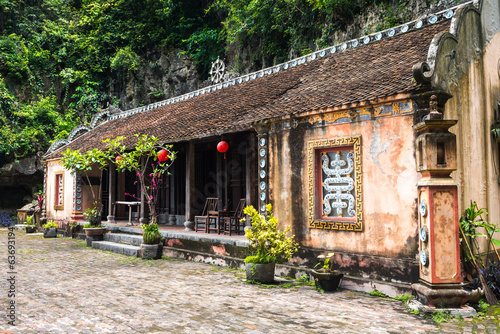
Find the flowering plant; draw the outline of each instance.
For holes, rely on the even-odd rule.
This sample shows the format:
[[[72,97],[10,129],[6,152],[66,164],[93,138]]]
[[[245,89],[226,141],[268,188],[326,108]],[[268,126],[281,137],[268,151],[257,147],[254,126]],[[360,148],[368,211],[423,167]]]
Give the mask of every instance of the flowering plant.
[[[40,209],[42,207],[43,201],[44,200],[43,191],[41,190],[34,194],[35,199],[35,203],[39,206]]]
[[[5,227],[11,226],[12,225],[16,223],[14,221],[7,212],[1,212],[0,215],[0,226]]]
[[[108,157],[117,157],[109,160],[114,162],[118,171],[130,171],[135,172],[140,188],[141,195],[145,196],[151,217],[151,222],[156,224],[157,220],[156,205],[158,189],[159,185],[162,181],[162,175],[166,174],[170,175],[168,170],[176,157],[176,152],[172,151],[172,145],[162,145],[158,143],[158,138],[152,136],[136,134],[137,142],[135,146],[127,151],[127,147],[121,144],[127,138],[120,136],[113,140],[109,139],[102,141],[108,143],[107,153]],[[137,196],[127,194],[135,198]]]
[[[298,244],[293,242],[294,235],[287,237],[286,235],[290,228],[288,225],[283,232],[277,228],[278,220],[273,216],[271,203],[266,206],[267,213],[266,216],[259,214],[253,206],[247,206],[244,210],[244,214],[249,215],[252,223],[252,228],[245,231],[245,235],[249,242],[249,247],[253,254],[245,259],[245,262],[258,263],[267,263],[274,262],[281,263],[290,260],[292,254],[296,252],[298,248]],[[244,217],[241,221],[246,221]]]

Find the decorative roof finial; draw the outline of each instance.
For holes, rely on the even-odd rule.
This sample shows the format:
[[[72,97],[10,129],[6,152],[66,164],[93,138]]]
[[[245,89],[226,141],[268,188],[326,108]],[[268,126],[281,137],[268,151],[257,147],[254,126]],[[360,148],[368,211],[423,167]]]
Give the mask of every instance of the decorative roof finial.
[[[222,82],[225,72],[225,65],[223,61],[218,57],[216,61],[212,63],[211,69],[209,73],[210,73],[211,77],[210,78],[213,84],[217,84],[221,82]]]
[[[429,119],[432,120],[438,120],[443,119],[443,114],[438,111],[438,106],[437,97],[436,95],[432,95],[430,99],[429,106],[429,111],[430,109],[429,115]]]

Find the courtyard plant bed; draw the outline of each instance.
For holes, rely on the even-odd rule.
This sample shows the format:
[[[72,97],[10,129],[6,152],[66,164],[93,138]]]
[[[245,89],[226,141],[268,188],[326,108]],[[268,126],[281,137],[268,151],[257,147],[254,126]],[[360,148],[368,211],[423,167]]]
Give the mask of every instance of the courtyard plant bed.
[[[160,259],[162,255],[163,250],[162,237],[159,231],[158,224],[154,223],[149,223],[151,224],[146,224],[142,225],[143,233],[143,242],[140,247],[141,253],[141,259]]]
[[[57,225],[55,222],[51,221],[48,222],[42,226],[44,230],[43,233],[44,238],[56,238],[57,236]]]
[[[321,268],[312,270],[312,275],[313,275],[316,287],[326,292],[333,292],[337,290],[344,275],[339,271],[332,268],[333,263],[332,259],[335,253],[329,253],[326,255],[319,255],[318,258],[325,259],[314,267],[316,268],[321,266]]]
[[[249,216],[252,223],[252,228],[245,231],[245,235],[249,242],[249,248],[252,255],[245,257],[245,269],[247,280],[263,283],[270,283],[274,281],[275,264],[290,260],[292,254],[297,251],[297,244],[293,242],[294,235],[289,237],[285,234],[291,229],[287,226],[284,231],[278,230],[278,220],[273,216],[272,207],[269,203],[266,207],[267,214],[265,216],[258,213],[253,206],[249,206],[244,209],[244,213]]]

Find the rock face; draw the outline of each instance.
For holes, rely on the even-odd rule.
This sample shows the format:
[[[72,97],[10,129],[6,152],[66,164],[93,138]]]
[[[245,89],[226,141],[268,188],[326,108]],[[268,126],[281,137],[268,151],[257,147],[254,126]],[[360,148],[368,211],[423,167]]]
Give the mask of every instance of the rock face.
[[[203,84],[201,77],[191,59],[186,55],[182,55],[180,49],[176,49],[168,53],[161,51],[154,55],[149,63],[137,72],[130,72],[125,75],[122,82],[117,82],[110,91],[110,95],[118,97],[120,109],[125,110],[151,103],[163,100],[199,89]]]
[[[12,162],[5,164],[0,167],[0,210],[15,210],[32,201],[33,199],[32,195],[37,191],[37,185],[43,184],[43,166],[41,162],[41,155],[37,155],[22,159],[17,162]]]

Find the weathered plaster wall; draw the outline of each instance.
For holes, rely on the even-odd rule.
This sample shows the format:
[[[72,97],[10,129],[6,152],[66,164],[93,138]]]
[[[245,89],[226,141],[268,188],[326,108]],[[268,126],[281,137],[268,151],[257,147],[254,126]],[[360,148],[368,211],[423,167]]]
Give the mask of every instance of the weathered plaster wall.
[[[458,124],[450,130],[457,135],[458,170],[452,175],[459,185],[459,210],[460,214],[470,205],[470,201],[476,201],[480,207],[487,207],[489,214],[488,220],[495,223],[500,223],[500,190],[499,175],[500,161],[497,145],[490,133],[490,127],[494,120],[494,114],[500,99],[500,36],[499,21],[494,19],[500,15],[497,1],[485,1],[480,16],[478,12],[470,8],[463,10],[460,17],[456,22],[456,31],[451,31],[455,34],[443,36],[436,58],[436,65],[432,83],[434,87],[448,92],[454,96],[446,103],[445,119],[458,119]],[[453,59],[449,56],[453,50],[457,56]]]
[[[414,153],[413,115],[381,117],[373,120],[314,127],[306,122],[289,131],[270,134],[270,199],[281,225],[290,225],[302,247],[340,252],[363,254],[373,256],[414,259],[418,249],[416,236],[417,222],[415,217],[417,192],[416,184],[419,178],[416,171]],[[313,140],[346,137],[360,135],[362,139],[363,211],[364,219],[362,232],[352,232],[316,229],[308,227],[308,175],[307,142]]]
[[[45,200],[47,220],[62,220],[69,221],[72,212],[73,204],[73,177],[70,172],[64,169],[61,165],[59,160],[52,160],[47,162],[46,185],[46,190],[45,192],[46,196]],[[56,173],[63,173],[63,185],[64,189],[63,206],[62,210],[57,210],[54,208],[56,189],[55,181]]]

